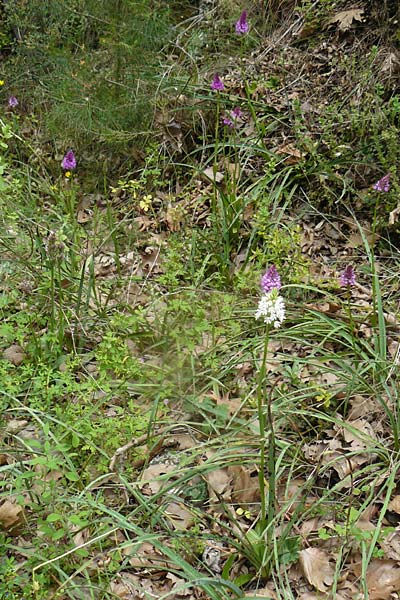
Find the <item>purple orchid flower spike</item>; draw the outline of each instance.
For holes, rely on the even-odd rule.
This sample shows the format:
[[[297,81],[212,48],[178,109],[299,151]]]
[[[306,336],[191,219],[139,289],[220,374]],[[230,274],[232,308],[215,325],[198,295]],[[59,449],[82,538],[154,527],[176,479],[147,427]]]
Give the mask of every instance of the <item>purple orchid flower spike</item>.
[[[356,276],[353,267],[349,264],[344,270],[340,276],[340,286],[349,288],[354,286],[356,283]]]
[[[274,264],[266,271],[261,280],[261,288],[265,294],[269,293],[272,289],[281,289],[281,281],[280,276]]]
[[[225,87],[223,82],[220,78],[218,74],[219,73],[216,73],[213,78],[211,85],[211,89],[215,91],[220,91],[224,90],[224,86]]]
[[[244,35],[248,33],[249,29],[249,25],[247,21],[247,11],[243,10],[238,21],[237,21],[235,25],[235,29],[236,33],[240,35]]]
[[[373,185],[373,189],[378,191],[381,192],[388,192],[390,188],[390,173],[388,173]]]
[[[65,155],[62,161],[61,165],[64,170],[72,170],[76,168],[76,159],[73,151],[69,150]]]
[[[17,100],[16,96],[13,95],[9,97],[8,102],[8,106],[11,108],[16,108],[19,104],[18,100]]]

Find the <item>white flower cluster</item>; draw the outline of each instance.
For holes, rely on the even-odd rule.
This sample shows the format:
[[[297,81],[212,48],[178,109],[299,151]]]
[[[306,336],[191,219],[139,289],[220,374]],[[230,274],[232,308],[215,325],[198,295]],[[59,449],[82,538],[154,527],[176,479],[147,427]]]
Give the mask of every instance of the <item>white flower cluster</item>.
[[[279,328],[285,317],[285,308],[284,299],[278,294],[278,290],[275,288],[268,293],[263,295],[260,300],[255,316],[256,319],[263,318],[266,324],[273,324],[275,328]]]

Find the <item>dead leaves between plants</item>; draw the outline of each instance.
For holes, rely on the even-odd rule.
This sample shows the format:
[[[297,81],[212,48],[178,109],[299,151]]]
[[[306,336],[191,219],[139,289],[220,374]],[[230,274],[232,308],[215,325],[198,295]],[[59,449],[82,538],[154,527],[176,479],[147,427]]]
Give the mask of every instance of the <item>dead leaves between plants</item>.
[[[359,8],[352,8],[352,9],[340,11],[328,20],[328,24],[337,24],[340,31],[344,32],[350,29],[353,24],[353,21],[363,21],[364,10]]]
[[[301,551],[299,556],[300,564],[306,579],[314,588],[321,592],[326,592],[332,585],[334,577],[334,569],[329,560],[328,554],[316,548],[308,548]]]
[[[18,535],[22,527],[25,522],[25,516],[23,507],[14,502],[15,501],[5,500],[0,506],[0,531],[3,531],[10,535]]]
[[[330,467],[335,470],[341,481],[342,487],[352,487],[350,475],[363,465],[371,462],[377,457],[373,449],[378,442],[377,435],[380,425],[377,415],[377,406],[373,412],[365,413],[364,410],[370,410],[375,406],[358,395],[350,404],[350,415],[353,417],[342,421],[338,415],[332,430],[328,431],[332,438],[328,440],[305,445],[303,449],[306,458],[313,462]],[[369,423],[368,418],[374,419],[374,427]]]
[[[110,592],[117,598],[124,600],[133,600],[154,599],[162,597],[167,597],[172,600],[177,600],[183,598],[187,600],[192,600],[205,597],[201,591],[188,586],[186,582],[172,573],[168,573],[160,579],[156,577],[146,578],[127,572],[121,571],[110,585]]]
[[[304,576],[310,585],[320,593],[316,595],[312,593],[303,593],[298,600],[332,600],[352,600],[356,598],[361,598],[362,587],[360,579],[362,574],[361,562],[354,563],[342,573],[338,573],[336,577],[338,584],[334,596],[329,593],[335,579],[335,568],[332,558],[325,552],[316,548],[308,548],[300,552],[300,563]],[[369,600],[389,600],[394,592],[400,590],[400,568],[396,560],[373,559],[367,567],[365,580]]]

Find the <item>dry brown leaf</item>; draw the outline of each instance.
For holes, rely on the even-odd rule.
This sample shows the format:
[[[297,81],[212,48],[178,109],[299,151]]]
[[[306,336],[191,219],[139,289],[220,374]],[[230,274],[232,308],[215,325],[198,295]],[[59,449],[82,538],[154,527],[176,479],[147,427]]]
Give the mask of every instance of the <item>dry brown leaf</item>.
[[[23,430],[29,423],[27,420],[11,419],[11,420],[7,422],[6,429],[6,434],[16,434]]]
[[[364,449],[370,446],[372,440],[376,440],[376,435],[370,423],[364,419],[360,418],[354,421],[346,420],[345,424],[350,427],[343,426],[343,436],[346,442],[350,444],[352,450]]]
[[[390,533],[386,536],[382,538],[382,536],[380,537],[379,544],[384,553],[385,557],[391,559],[395,560],[396,562],[400,562],[400,531],[398,527],[396,530]]]
[[[241,465],[233,465],[228,467],[227,472],[231,476],[232,494],[232,500],[238,504],[247,506],[260,501],[260,497],[258,475],[252,476],[249,469]]]
[[[361,417],[368,416],[372,414],[377,412],[377,406],[376,401],[370,398],[366,398],[359,394],[355,394],[350,401],[350,410],[348,416],[349,420],[356,420]]]
[[[150,542],[143,542],[138,548],[136,544],[129,546],[125,546],[122,550],[122,555],[129,557],[129,563],[133,568],[152,567],[158,567],[164,569],[169,567],[168,563],[165,559],[154,547]],[[177,568],[175,564],[173,568]]]
[[[335,469],[343,487],[349,487],[353,484],[350,479],[346,479],[349,474],[356,472],[358,468],[370,460],[370,457],[364,455],[348,456],[342,452],[333,452],[325,452],[322,458],[323,464],[328,465]]]
[[[357,8],[353,8],[348,10],[344,10],[337,13],[329,19],[328,24],[333,24],[337,23],[340,31],[346,31],[351,28],[352,24],[354,20],[361,21],[363,20],[363,16],[364,10]]]
[[[327,303],[317,304],[306,304],[305,306],[310,309],[319,312],[326,314],[334,314],[338,312],[341,308],[340,304],[329,302],[325,302]]]
[[[353,231],[350,235],[346,244],[346,248],[355,249],[359,247],[364,247],[364,241],[363,237],[359,231]],[[373,242],[374,238],[373,232],[367,229],[364,229],[363,234],[370,245]]]
[[[289,165],[293,164],[297,164],[299,162],[304,159],[304,155],[293,143],[287,143],[289,144],[284,144],[280,146],[280,147],[276,149],[276,154],[280,155],[284,155],[288,158],[284,158],[284,162]]]
[[[381,69],[383,73],[387,73],[390,77],[393,74],[398,72],[400,68],[400,59],[399,55],[394,52],[390,52],[386,57],[382,64]]]
[[[152,598],[156,599],[170,591],[171,587],[171,583],[166,581],[168,575],[160,581],[156,581],[155,578],[147,576],[143,577],[124,571],[120,571],[110,585],[110,591],[116,598],[120,598],[122,600],[143,600]],[[170,596],[171,600],[177,596]]]
[[[398,207],[391,211],[389,215],[389,219],[388,223],[389,225],[393,225],[398,221],[398,217],[400,213],[400,206],[398,206]]]
[[[89,540],[91,533],[90,529],[88,527],[81,529],[80,530],[78,526],[75,526],[71,528],[71,534],[73,531],[77,531],[73,537],[74,544],[76,547],[81,546],[87,542]]]
[[[272,583],[267,583],[267,586],[263,588],[260,588],[254,591],[250,591],[245,593],[245,597],[258,598],[266,600],[266,599],[270,600],[278,600],[278,596],[276,592]]]
[[[207,482],[209,496],[209,500],[210,504],[217,504],[221,501],[219,499],[222,497],[227,500],[230,497],[231,491],[230,483],[231,479],[226,469],[217,469],[208,472],[204,475]]]
[[[4,531],[6,531],[10,534],[16,534],[25,521],[24,511],[22,507],[14,502],[9,500],[5,500],[0,506],[0,528]]]
[[[122,579],[119,581],[115,580],[110,583],[110,591],[113,595],[113,596],[122,600],[138,600],[140,597],[136,590],[136,586],[139,586],[139,579],[138,577],[136,585],[131,582],[124,576],[125,574],[123,572],[118,574],[118,579]],[[126,575],[130,575],[132,574],[127,573]]]
[[[334,576],[334,569],[330,564],[328,555],[324,552],[316,548],[308,548],[303,550],[299,554],[300,564],[304,574],[309,583],[319,591],[324,592],[328,590],[332,584]]]
[[[315,532],[325,526],[325,520],[320,517],[314,517],[303,522],[299,528],[299,532],[302,536],[306,538],[310,533]]]
[[[164,515],[170,520],[174,529],[182,531],[190,528],[195,522],[195,516],[187,509],[183,503],[172,502],[166,507]]]
[[[174,443],[174,447],[175,447],[182,451],[190,449],[197,446],[199,443],[194,436],[184,433],[174,433],[170,436]]]
[[[8,348],[3,351],[3,358],[8,361],[12,363],[13,365],[18,366],[22,363],[25,357],[25,354],[22,347],[16,344],[13,344]]]
[[[228,415],[231,416],[239,412],[241,407],[242,407],[243,401],[241,398],[231,398],[229,393],[223,394],[222,396],[213,392],[211,392],[204,395],[204,398],[209,399],[216,403],[217,406],[222,406],[226,407]]]
[[[392,593],[398,591],[400,588],[400,569],[395,561],[391,560],[387,560],[373,559],[367,568],[366,579],[369,595],[369,600],[385,600],[389,599]]]
[[[203,171],[203,175],[209,180],[216,183],[221,183],[224,178],[224,174],[218,171],[217,170],[214,174],[214,169],[213,167],[209,167]]]
[[[280,507],[284,510],[286,514],[291,514],[298,509],[300,505],[304,505],[304,509],[309,508],[316,502],[316,496],[308,495],[309,487],[305,479],[299,478],[292,478],[290,481],[278,486],[277,493],[277,497]]]
[[[191,586],[186,585],[185,580],[176,576],[176,575],[172,573],[168,573],[165,579],[168,581],[169,585],[172,584],[171,592],[174,592],[174,595],[169,595],[170,598],[173,599],[183,598],[189,596],[193,598],[192,594],[192,590]]]
[[[78,210],[77,212],[76,219],[79,224],[84,224],[89,222],[93,220],[93,211],[89,210]]]
[[[155,220],[145,215],[142,215],[135,217],[134,220],[137,224],[139,229],[141,232],[149,230],[156,224]]]
[[[161,260],[160,259],[160,248],[149,246],[145,248],[145,252],[141,254],[142,266],[143,270],[149,273],[156,274],[162,273],[162,269],[160,265]]]
[[[395,495],[391,500],[388,506],[388,510],[395,512],[398,514],[400,514],[400,495]]]
[[[166,478],[162,482],[159,478],[163,475],[169,474],[176,470],[176,465],[169,465],[160,463],[151,465],[142,472],[141,482],[142,492],[147,495],[157,494],[166,483]]]
[[[324,595],[325,596],[321,596],[321,594],[306,592],[299,596],[297,600],[332,600],[332,596]],[[345,596],[341,594],[336,592],[335,597],[334,595],[335,600],[350,600],[349,596]]]

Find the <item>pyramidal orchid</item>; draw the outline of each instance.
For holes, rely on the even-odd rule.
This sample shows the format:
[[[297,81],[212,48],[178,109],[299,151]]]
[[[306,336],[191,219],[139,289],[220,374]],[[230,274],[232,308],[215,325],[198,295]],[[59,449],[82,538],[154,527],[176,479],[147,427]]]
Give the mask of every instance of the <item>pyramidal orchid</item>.
[[[273,288],[280,289],[281,285],[281,281],[280,276],[274,264],[273,266],[272,264],[261,278],[261,287],[264,293],[269,293]]]
[[[62,161],[61,165],[64,170],[72,170],[76,168],[76,159],[73,151],[69,150],[65,155]]]
[[[373,185],[373,189],[378,191],[381,192],[388,192],[390,188],[390,173],[388,173],[379,180]]]
[[[218,74],[219,73],[216,73],[213,78],[211,85],[211,89],[215,91],[220,91],[224,90],[224,86],[225,87],[223,82],[220,78]]]
[[[354,286],[356,283],[356,276],[353,267],[350,265],[348,265],[341,274],[340,277],[339,281],[341,287],[345,287],[349,288]]]
[[[248,33],[249,29],[249,25],[247,21],[247,11],[243,10],[238,21],[237,21],[235,25],[235,29],[236,33],[240,35],[244,35]]]
[[[16,108],[19,104],[18,100],[17,100],[16,96],[13,95],[9,97],[8,102],[8,106],[11,108]]]
[[[259,302],[255,317],[257,319],[263,318],[264,322],[268,325],[273,324],[275,328],[280,327],[285,317],[285,305],[284,300],[279,294],[279,290],[281,287],[281,281],[280,276],[275,266],[273,264],[263,276],[261,280],[261,287],[263,294]]]

